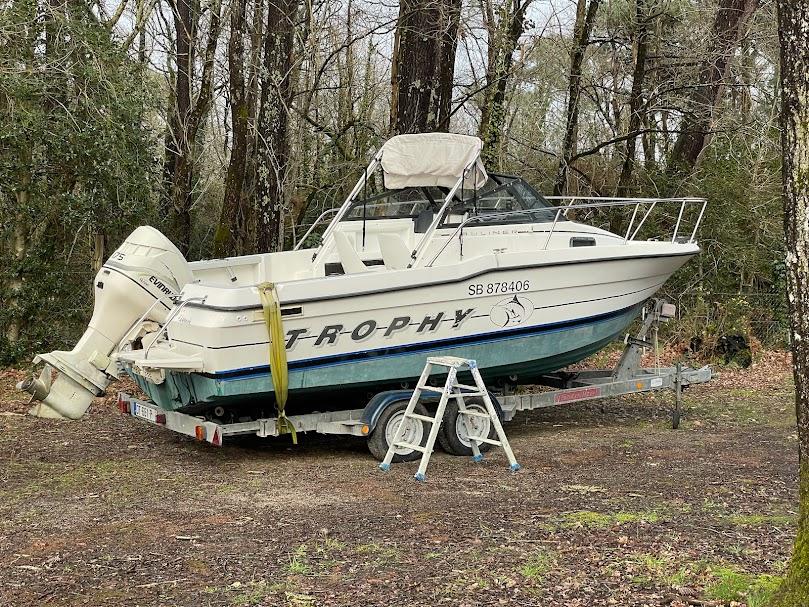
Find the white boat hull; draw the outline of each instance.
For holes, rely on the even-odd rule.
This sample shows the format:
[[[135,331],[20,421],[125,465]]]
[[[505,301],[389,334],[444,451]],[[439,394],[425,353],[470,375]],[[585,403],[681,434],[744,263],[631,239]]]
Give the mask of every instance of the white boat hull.
[[[421,278],[421,284],[397,283],[397,273],[373,273],[321,279],[324,289],[297,294],[301,283],[277,284],[286,329],[290,392],[301,394],[336,389],[347,390],[405,383],[419,376],[426,355],[452,355],[475,359],[487,379],[515,375],[527,379],[565,367],[601,349],[624,331],[644,302],[658,290],[667,278],[699,250],[695,245],[672,245],[662,250],[659,242],[652,253],[621,247],[614,258],[592,257],[577,251],[578,259],[547,260],[532,266],[513,263],[520,260],[499,258],[486,269],[479,257],[452,267],[458,278],[448,281],[443,267],[406,270],[409,280]],[[221,298],[207,285],[187,285],[183,297],[194,297],[197,290],[208,294],[205,304],[189,304],[169,327],[170,342],[151,352],[162,360],[159,380],[149,376],[150,363],[140,352],[122,356],[143,389],[163,408],[206,407],[238,401],[261,399],[273,402],[272,380],[269,373],[267,332],[256,294],[249,305],[235,305],[234,289],[223,290]],[[197,360],[198,368],[171,370],[165,356]]]

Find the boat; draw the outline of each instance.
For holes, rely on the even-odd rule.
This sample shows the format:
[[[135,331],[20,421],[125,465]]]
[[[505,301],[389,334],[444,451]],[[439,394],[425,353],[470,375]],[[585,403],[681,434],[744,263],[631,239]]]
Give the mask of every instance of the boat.
[[[379,149],[341,206],[322,215],[292,250],[188,263],[167,237],[148,225],[137,228],[111,256],[96,277],[95,309],[86,333],[72,351],[39,355],[35,361],[45,363],[42,373],[20,384],[35,400],[33,415],[78,419],[114,377],[125,372],[160,409],[228,420],[251,419],[274,406],[281,381],[287,384],[289,409],[341,407],[341,400],[389,388],[411,387],[420,374],[427,356],[453,356],[475,360],[485,380],[524,383],[582,360],[618,338],[669,277],[700,251],[695,237],[707,203],[702,199],[617,199],[542,196],[522,178],[487,171],[481,160],[482,141],[475,137],[444,133],[393,136]],[[618,234],[585,219],[604,210],[625,215],[627,227]],[[269,353],[274,346],[284,360],[275,386]],[[280,310],[278,340],[270,340],[272,309]],[[660,211],[670,224],[664,234],[661,221],[648,219]]]

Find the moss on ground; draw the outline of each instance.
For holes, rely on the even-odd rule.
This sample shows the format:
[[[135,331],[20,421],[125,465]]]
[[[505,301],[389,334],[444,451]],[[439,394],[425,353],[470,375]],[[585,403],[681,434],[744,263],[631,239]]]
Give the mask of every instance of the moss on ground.
[[[541,550],[536,553],[526,562],[519,568],[519,573],[524,577],[536,581],[541,581],[543,578],[552,567],[556,560],[555,554],[549,551]]]
[[[563,521],[562,526],[571,527],[605,528],[620,524],[643,523],[657,523],[660,519],[660,513],[653,511],[635,512],[621,511],[613,513],[604,513],[584,510],[565,513],[562,517]]]

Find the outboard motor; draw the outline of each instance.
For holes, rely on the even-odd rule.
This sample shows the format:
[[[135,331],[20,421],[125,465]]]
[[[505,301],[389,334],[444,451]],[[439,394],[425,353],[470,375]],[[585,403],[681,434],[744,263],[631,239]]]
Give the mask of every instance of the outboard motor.
[[[83,416],[94,397],[102,395],[112,378],[117,375],[117,364],[110,358],[140,319],[163,323],[172,305],[172,300],[192,278],[192,273],[183,255],[160,231],[148,226],[142,226],[137,228],[109,258],[95,277],[94,308],[88,327],[72,351],[57,351],[36,356],[34,363],[45,362],[44,367],[39,377],[35,376],[19,383],[17,387],[32,394],[32,400],[39,401],[28,411],[38,417],[77,419]]]

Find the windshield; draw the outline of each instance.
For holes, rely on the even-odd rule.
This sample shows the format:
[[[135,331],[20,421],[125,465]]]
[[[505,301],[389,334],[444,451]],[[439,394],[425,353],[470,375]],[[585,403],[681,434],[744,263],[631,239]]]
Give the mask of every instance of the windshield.
[[[459,189],[441,220],[439,227],[456,227],[463,221],[474,216],[480,216],[479,223],[492,224],[520,223],[553,221],[554,213],[546,209],[550,204],[529,185],[520,178],[495,174],[490,174],[487,183],[477,191]],[[447,188],[431,187],[416,187],[399,190],[390,190],[354,202],[343,219],[348,221],[404,218],[419,219],[423,217],[428,224],[436,212],[440,210],[449,192]],[[486,217],[495,213],[501,215],[494,217]],[[504,211],[511,214],[503,216]]]
[[[400,190],[391,190],[370,197],[364,200],[358,200],[350,208],[345,218],[347,220],[360,220],[364,218],[368,220],[381,219],[414,218],[426,210],[438,211],[447,194],[436,187],[410,188]]]
[[[551,205],[540,194],[520,178],[497,175],[490,175],[489,181],[477,192],[466,190],[458,193],[442,218],[441,227],[456,227],[463,221],[472,217],[480,217],[471,225],[484,224],[501,224],[554,221],[554,212],[546,209]]]

